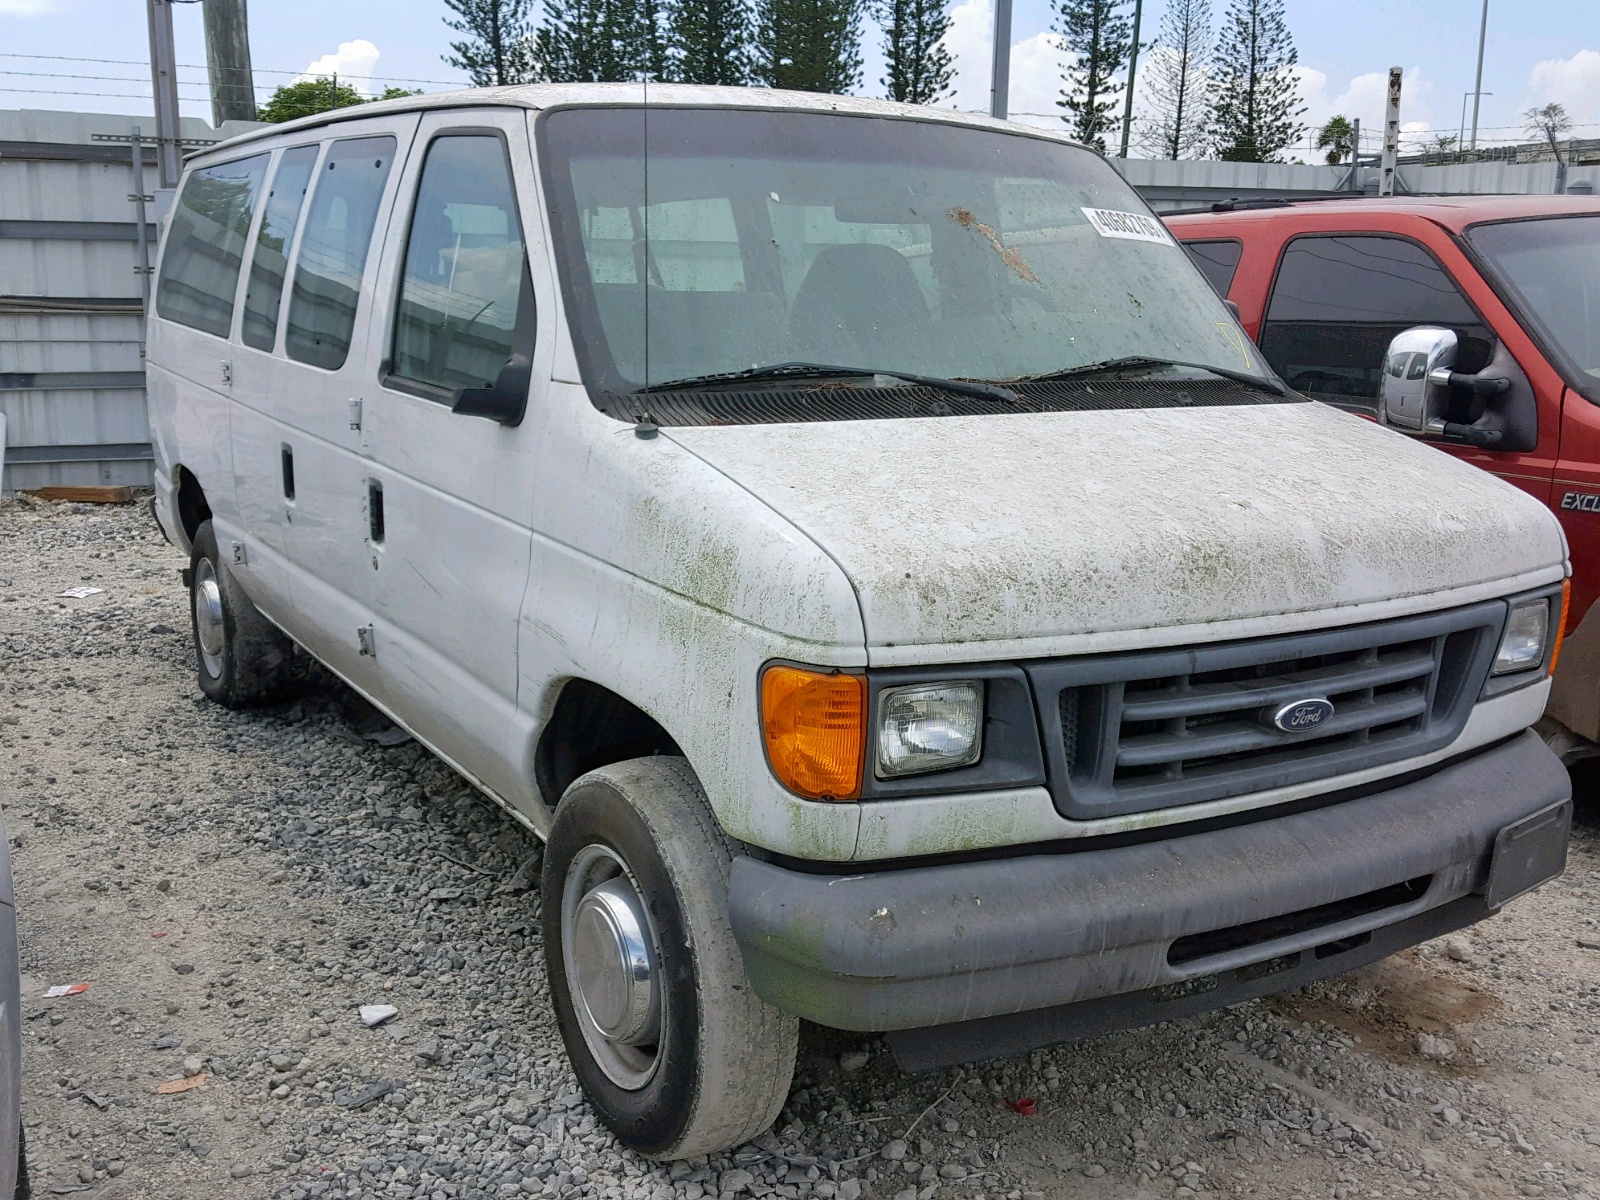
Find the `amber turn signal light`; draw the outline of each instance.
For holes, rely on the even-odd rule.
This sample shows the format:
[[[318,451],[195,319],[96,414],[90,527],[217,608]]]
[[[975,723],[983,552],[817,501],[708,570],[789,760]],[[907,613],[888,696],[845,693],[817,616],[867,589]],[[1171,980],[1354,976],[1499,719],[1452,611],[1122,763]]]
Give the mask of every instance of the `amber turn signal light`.
[[[824,672],[774,664],[762,675],[761,688],[763,729],[768,757],[776,777],[791,791],[807,799],[850,800],[859,796],[864,758],[866,713],[865,679],[858,675]]]
[[[1571,617],[1571,578],[1569,577],[1563,581],[1562,603],[1560,619],[1553,623],[1555,641],[1550,655],[1549,673],[1552,677],[1555,673],[1565,635],[1570,631]]]

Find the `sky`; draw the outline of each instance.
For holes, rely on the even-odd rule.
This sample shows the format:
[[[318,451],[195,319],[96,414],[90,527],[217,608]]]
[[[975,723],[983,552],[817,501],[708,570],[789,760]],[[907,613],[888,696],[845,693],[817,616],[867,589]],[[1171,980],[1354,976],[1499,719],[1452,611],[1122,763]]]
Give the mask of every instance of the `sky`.
[[[1437,132],[1458,133],[1465,93],[1472,90],[1481,0],[1285,0],[1288,23],[1298,49],[1297,85],[1307,109],[1301,119],[1312,131],[1335,112],[1360,120],[1373,150],[1381,133],[1385,79],[1389,66],[1405,67],[1401,121],[1413,143]],[[333,73],[367,91],[391,83],[435,91],[465,80],[441,59],[454,35],[446,28],[444,0],[256,0],[250,21],[252,52],[260,94],[301,74]],[[150,111],[145,4],[138,0],[0,0],[0,108],[45,108],[144,115]],[[1520,114],[1530,106],[1560,101],[1574,122],[1573,137],[1600,137],[1600,4],[1593,0],[1491,0],[1480,125],[1480,141],[1525,141]],[[1069,60],[1053,32],[1051,0],[1014,0],[1011,111],[1030,123],[1054,123],[1062,69]],[[988,109],[992,0],[951,0],[953,24],[947,41],[957,65],[955,108]],[[174,5],[183,113],[209,119],[200,2]],[[867,26],[862,94],[883,95],[877,30]],[[1145,0],[1141,41],[1153,38],[1159,27],[1164,0]],[[1218,26],[1228,0],[1211,0]]]

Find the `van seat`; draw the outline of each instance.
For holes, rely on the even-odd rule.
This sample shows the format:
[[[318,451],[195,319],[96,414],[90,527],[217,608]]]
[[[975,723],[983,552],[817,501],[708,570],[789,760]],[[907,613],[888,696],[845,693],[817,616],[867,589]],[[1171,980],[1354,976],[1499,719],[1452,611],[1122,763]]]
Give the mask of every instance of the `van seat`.
[[[787,355],[784,308],[780,297],[766,292],[675,291],[648,286],[650,379],[658,381],[684,376],[737,370],[780,361]],[[644,379],[645,288],[635,284],[596,284],[594,288],[601,324],[620,373],[633,381]]]

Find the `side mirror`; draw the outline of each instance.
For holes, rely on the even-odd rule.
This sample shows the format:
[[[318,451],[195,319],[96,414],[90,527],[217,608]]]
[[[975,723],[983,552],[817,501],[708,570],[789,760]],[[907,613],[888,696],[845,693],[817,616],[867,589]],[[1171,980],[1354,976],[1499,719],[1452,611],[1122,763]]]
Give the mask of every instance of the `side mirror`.
[[[451,410],[457,414],[487,418],[505,425],[514,426],[520,423],[525,413],[531,379],[531,363],[526,355],[514,352],[500,372],[494,384],[486,388],[456,388],[452,394]]]
[[[1405,330],[1391,341],[1385,355],[1378,406],[1379,422],[1414,433],[1427,435],[1429,418],[1442,420],[1448,399],[1447,390],[1436,387],[1430,378],[1435,370],[1448,369],[1454,365],[1458,349],[1458,336],[1450,329],[1422,326]]]
[[[1508,430],[1508,421],[1489,419],[1489,399],[1512,391],[1515,381],[1505,372],[1466,374],[1454,371],[1460,342],[1454,330],[1439,327],[1421,326],[1405,330],[1392,340],[1385,355],[1379,395],[1378,422],[1428,438],[1447,439],[1481,447],[1498,446]],[[1471,395],[1477,411],[1467,418],[1471,423],[1451,420],[1454,391]]]

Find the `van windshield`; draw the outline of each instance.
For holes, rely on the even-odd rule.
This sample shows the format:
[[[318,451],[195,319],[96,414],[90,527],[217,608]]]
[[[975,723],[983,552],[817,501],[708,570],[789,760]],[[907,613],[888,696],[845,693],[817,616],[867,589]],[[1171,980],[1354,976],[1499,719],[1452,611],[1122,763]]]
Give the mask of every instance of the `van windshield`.
[[[1195,365],[1144,371],[1171,386],[1209,378],[1208,368],[1270,381],[1272,376],[1211,288],[1144,203],[1109,165],[1086,150],[1041,138],[933,122],[784,111],[617,107],[555,110],[539,119],[540,145],[566,305],[585,383],[593,393],[627,393],[787,363],[821,364],[890,373],[1009,384],[1122,358]],[[1231,404],[1275,399],[1235,383]],[[764,384],[746,381],[718,386],[759,390]]]
[[[1573,386],[1593,402],[1600,403],[1600,214],[1483,224],[1468,230],[1468,242],[1485,258],[1500,291],[1534,323]]]

